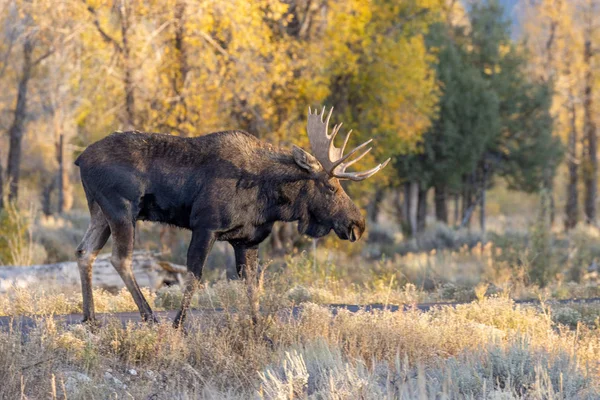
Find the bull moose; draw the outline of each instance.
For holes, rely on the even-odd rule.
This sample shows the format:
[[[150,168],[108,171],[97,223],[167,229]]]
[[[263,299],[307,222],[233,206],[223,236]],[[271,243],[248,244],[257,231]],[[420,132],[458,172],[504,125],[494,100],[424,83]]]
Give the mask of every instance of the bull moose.
[[[325,107],[320,113],[309,108],[307,130],[313,155],[296,146],[290,151],[279,151],[246,132],[237,130],[218,132],[195,138],[185,138],[162,134],[151,134],[136,132],[116,132],[90,145],[76,160],[91,216],[90,224],[76,252],[82,287],[84,323],[95,319],[92,289],[92,269],[94,260],[112,233],[114,241],[111,262],[120,275],[131,294],[144,320],[156,320],[133,275],[131,264],[136,220],[156,221],[191,230],[192,236],[187,255],[188,274],[181,308],[174,322],[177,327],[183,322],[192,297],[199,284],[207,255],[215,241],[227,241],[234,247],[237,273],[243,277],[245,269],[256,268],[258,261],[258,246],[270,233],[276,221],[298,221],[298,232],[316,238],[326,235],[333,229],[339,238],[353,242],[359,239],[365,230],[365,219],[340,185],[340,180],[361,181],[373,175],[386,166],[390,159],[365,172],[347,172],[347,168],[365,156],[371,148],[354,157],[373,140],[367,141],[345,155],[344,150],[350,136],[350,130],[341,148],[334,146],[334,139],[343,124],[335,125],[330,135],[328,129],[333,107],[324,121]]]

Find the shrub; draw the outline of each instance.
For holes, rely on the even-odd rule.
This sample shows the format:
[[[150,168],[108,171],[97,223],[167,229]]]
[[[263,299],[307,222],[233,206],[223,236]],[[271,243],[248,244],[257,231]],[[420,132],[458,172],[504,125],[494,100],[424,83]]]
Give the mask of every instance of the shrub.
[[[19,208],[15,203],[8,203],[4,209],[0,212],[0,265],[12,265],[25,266],[44,262],[46,255],[43,247],[36,243],[33,239],[33,230],[35,216],[36,212],[33,206],[25,210]]]
[[[600,231],[595,227],[584,224],[578,224],[569,234],[569,249],[567,277],[570,281],[581,282],[589,266],[595,261],[600,260],[600,247],[598,244],[600,240]]]

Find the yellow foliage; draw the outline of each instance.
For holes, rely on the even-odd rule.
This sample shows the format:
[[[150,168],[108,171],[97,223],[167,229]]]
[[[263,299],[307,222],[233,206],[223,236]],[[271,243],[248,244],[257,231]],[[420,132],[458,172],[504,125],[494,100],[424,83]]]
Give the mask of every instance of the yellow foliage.
[[[384,142],[382,156],[413,149],[434,114],[437,97],[436,84],[430,65],[436,60],[425,46],[424,37],[430,24],[439,18],[442,2],[438,0],[409,0],[398,2],[352,0],[310,4],[299,0],[292,10],[289,2],[281,0],[231,1],[204,0],[195,2],[169,0],[164,2],[133,0],[125,2],[89,0],[60,2],[60,8],[40,0],[21,10],[32,14],[33,23],[50,30],[71,21],[65,31],[74,46],[65,53],[66,80],[77,100],[72,116],[75,124],[86,135],[81,138],[82,145],[116,130],[128,128],[124,104],[126,95],[125,75],[131,74],[136,129],[193,136],[224,129],[244,129],[276,144],[307,144],[303,133],[307,106],[326,103],[342,108],[340,117],[364,136],[377,136]],[[348,93],[364,112],[345,110],[333,91],[341,78],[350,87],[361,88],[355,93]],[[299,29],[293,25],[306,22]]]
[[[573,127],[571,108],[575,109],[576,118],[575,125],[576,129],[580,130],[583,124],[581,111],[582,103],[582,85],[584,69],[583,60],[585,32],[584,24],[580,23],[581,14],[586,12],[585,5],[580,1],[568,2],[553,0],[544,0],[526,7],[523,30],[527,38],[526,44],[531,55],[530,60],[530,68],[532,76],[538,76],[548,79],[553,79],[555,88],[552,109],[552,113],[555,119],[554,128],[555,133],[566,143],[568,135]]]
[[[366,168],[389,157],[416,150],[422,136],[435,116],[439,92],[433,68],[437,55],[426,46],[425,37],[431,24],[444,18],[444,0],[404,0],[397,2],[378,0],[313,1],[261,0],[257,1],[237,0],[164,1],[68,0],[57,3],[40,0],[16,3],[16,10],[31,17],[31,28],[40,39],[35,48],[36,58],[51,49],[52,53],[39,68],[30,87],[30,98],[40,97],[63,117],[53,132],[70,131],[68,142],[83,147],[115,131],[133,129],[187,136],[196,136],[220,130],[243,129],[277,146],[289,147],[293,143],[308,148],[305,131],[307,106],[336,106],[335,120],[355,131],[350,146],[373,136],[377,142],[373,151],[360,166]],[[388,168],[358,189],[366,195],[374,185],[384,186],[394,178],[394,168]],[[0,78],[14,99],[20,63],[16,61]],[[55,124],[54,116],[38,115],[35,124],[36,128]],[[9,45],[0,44],[2,55]],[[51,153],[51,145],[43,153]]]

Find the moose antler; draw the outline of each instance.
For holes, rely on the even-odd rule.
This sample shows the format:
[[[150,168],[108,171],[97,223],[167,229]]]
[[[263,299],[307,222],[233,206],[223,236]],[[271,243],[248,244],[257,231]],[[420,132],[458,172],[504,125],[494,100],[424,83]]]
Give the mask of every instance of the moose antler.
[[[313,155],[317,159],[328,174],[339,179],[346,179],[356,181],[360,181],[369,178],[386,166],[390,159],[367,171],[361,172],[346,172],[346,169],[361,159],[372,150],[372,146],[357,157],[349,161],[344,162],[371,143],[374,139],[370,139],[345,155],[343,153],[350,136],[352,129],[348,132],[341,148],[335,147],[334,140],[342,125],[342,122],[334,126],[331,135],[328,134],[328,129],[329,121],[333,110],[333,106],[324,122],[323,119],[325,111],[325,106],[320,114],[317,109],[313,112],[309,106],[308,115],[307,131]]]

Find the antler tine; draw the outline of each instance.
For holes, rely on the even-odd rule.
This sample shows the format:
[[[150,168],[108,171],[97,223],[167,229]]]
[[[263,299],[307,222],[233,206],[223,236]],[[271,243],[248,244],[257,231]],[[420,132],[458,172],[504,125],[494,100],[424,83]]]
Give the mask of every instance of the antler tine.
[[[345,172],[346,168],[347,168],[354,164],[360,160],[370,152],[373,148],[371,147],[368,149],[359,156],[345,163],[340,164],[340,169],[343,171],[341,172]]]
[[[343,156],[339,159],[334,162],[334,168],[340,165],[346,160],[351,157],[363,148],[365,147],[373,141],[373,139],[369,139],[369,140],[360,145],[354,149],[349,153]],[[361,157],[362,159],[362,154]]]
[[[339,179],[345,179],[355,181],[361,181],[366,179],[372,176],[378,172],[386,166],[392,158],[388,158],[385,162],[367,171],[361,172],[357,172],[343,173],[336,175]]]
[[[330,136],[330,140],[332,144],[334,140],[339,131],[339,130],[343,124],[344,123],[340,123],[340,124],[335,125]],[[343,153],[343,148],[342,151]]]

